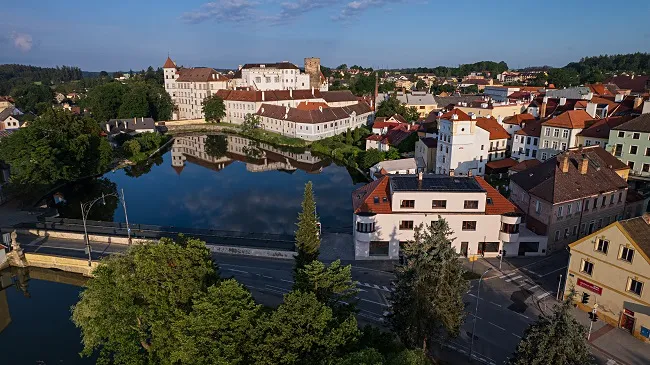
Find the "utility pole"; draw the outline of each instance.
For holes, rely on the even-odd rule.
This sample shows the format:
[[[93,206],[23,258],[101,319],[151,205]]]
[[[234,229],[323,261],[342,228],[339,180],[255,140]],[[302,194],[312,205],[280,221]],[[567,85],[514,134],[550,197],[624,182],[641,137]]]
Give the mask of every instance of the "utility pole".
[[[597,310],[598,306],[597,302],[594,306],[592,313],[592,319],[591,319],[588,333],[587,337],[587,341],[589,341],[592,330],[593,324],[597,319]]]
[[[560,292],[563,276],[561,273],[559,276],[558,286],[556,296],[556,298],[558,301],[561,300],[560,297]]]
[[[480,299],[480,289],[483,278],[492,268],[490,267],[482,274],[479,280],[477,291],[477,299],[474,313],[473,324],[471,341],[470,346],[469,357],[470,361],[472,361],[473,349],[473,345],[474,341],[476,324],[478,312],[478,307]]]
[[[122,187],[121,192],[121,199],[124,211],[126,224],[127,228],[128,243],[131,244],[131,233],[129,225],[128,216],[126,206],[124,192]]]
[[[121,201],[125,213],[125,217],[127,226],[127,231],[129,243],[131,243],[130,230],[128,222],[128,218],[126,208],[126,204],[124,198],[124,193],[122,188],[121,192],[121,196],[116,193],[112,193],[106,195],[102,193],[102,197],[98,197],[91,201],[84,203],[80,201],[81,212],[84,228],[84,237],[86,246],[86,250],[88,254],[88,266],[91,266],[92,262],[92,258],[91,253],[92,249],[90,245],[87,229],[87,218],[89,213],[91,209],[95,203],[101,200],[103,205],[105,205],[105,197],[110,196],[116,197],[117,199]]]

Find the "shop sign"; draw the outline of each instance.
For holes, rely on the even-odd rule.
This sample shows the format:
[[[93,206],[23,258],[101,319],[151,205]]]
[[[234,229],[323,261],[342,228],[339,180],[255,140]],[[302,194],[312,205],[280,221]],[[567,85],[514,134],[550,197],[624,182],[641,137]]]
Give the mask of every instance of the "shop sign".
[[[577,279],[577,285],[584,288],[589,290],[599,295],[602,295],[602,288],[596,285],[581,279]]]

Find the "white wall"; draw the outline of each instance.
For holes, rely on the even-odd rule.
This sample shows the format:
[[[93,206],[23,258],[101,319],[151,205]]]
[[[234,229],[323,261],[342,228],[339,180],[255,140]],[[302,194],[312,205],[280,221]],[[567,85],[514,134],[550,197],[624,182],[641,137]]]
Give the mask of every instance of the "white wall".
[[[474,175],[484,175],[489,152],[489,132],[477,127],[475,120],[469,121],[458,121],[440,120],[439,127],[438,147],[435,172],[442,174],[449,174],[452,169],[454,170],[454,175],[463,176],[467,176],[470,171]]]
[[[242,79],[238,82],[238,86],[251,86],[256,90],[297,90],[310,88],[310,79],[308,74],[301,74],[299,69],[286,69],[264,68],[252,68],[250,69],[242,69]]]

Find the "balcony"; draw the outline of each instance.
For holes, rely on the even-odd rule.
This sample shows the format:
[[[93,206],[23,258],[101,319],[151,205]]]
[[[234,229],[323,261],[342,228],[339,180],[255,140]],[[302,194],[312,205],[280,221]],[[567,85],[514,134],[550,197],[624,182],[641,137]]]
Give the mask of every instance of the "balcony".
[[[503,215],[501,217],[501,227],[499,233],[499,239],[504,242],[516,242],[519,238],[519,230],[521,222],[521,215],[514,213]]]

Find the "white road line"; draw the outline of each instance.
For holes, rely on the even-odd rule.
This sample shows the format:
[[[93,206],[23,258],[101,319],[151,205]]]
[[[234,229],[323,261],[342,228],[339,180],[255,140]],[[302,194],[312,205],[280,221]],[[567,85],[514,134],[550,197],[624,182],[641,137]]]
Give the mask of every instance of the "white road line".
[[[517,271],[513,271],[513,272],[503,275],[499,276],[499,278],[504,278],[509,276],[515,274],[515,275],[519,273]]]
[[[390,289],[385,286],[382,286],[382,289],[386,291],[390,291]]]
[[[503,306],[500,304],[498,304],[494,302],[490,301],[490,303],[496,306],[501,307]]]
[[[532,291],[534,289],[539,287],[539,285],[535,285],[535,286],[528,288],[528,290]]]
[[[474,317],[477,319],[482,320],[482,318],[474,315],[473,313],[467,313],[467,315]]]
[[[518,276],[510,278],[505,280],[505,282],[510,282],[521,278],[524,276],[519,275]]]
[[[539,275],[540,279],[542,277],[544,277],[559,271],[564,270],[568,267],[566,266],[563,267],[555,270],[554,270],[543,275]]]
[[[275,279],[283,282],[292,283],[293,285],[294,281],[282,279]]]
[[[224,269],[226,270],[235,272],[244,273],[248,274],[249,272],[241,270],[233,269]]]
[[[270,285],[266,284],[268,285],[264,285],[268,288],[280,291],[284,294],[284,293],[288,293],[289,291],[288,289],[274,286]]]
[[[540,300],[550,295],[550,293],[548,292],[546,292],[542,294],[537,296],[536,298],[539,300]]]
[[[502,327],[497,325],[497,324],[488,321],[488,323],[495,327],[496,327],[504,331],[505,331],[505,328]]]
[[[390,307],[390,305],[384,304],[383,303],[370,300],[363,298],[359,298],[359,300],[375,304],[385,307]]]
[[[262,277],[270,279],[273,279],[273,277],[266,275],[261,275]]]
[[[522,337],[516,334],[512,333],[511,332],[512,335],[520,339],[522,338]]]

